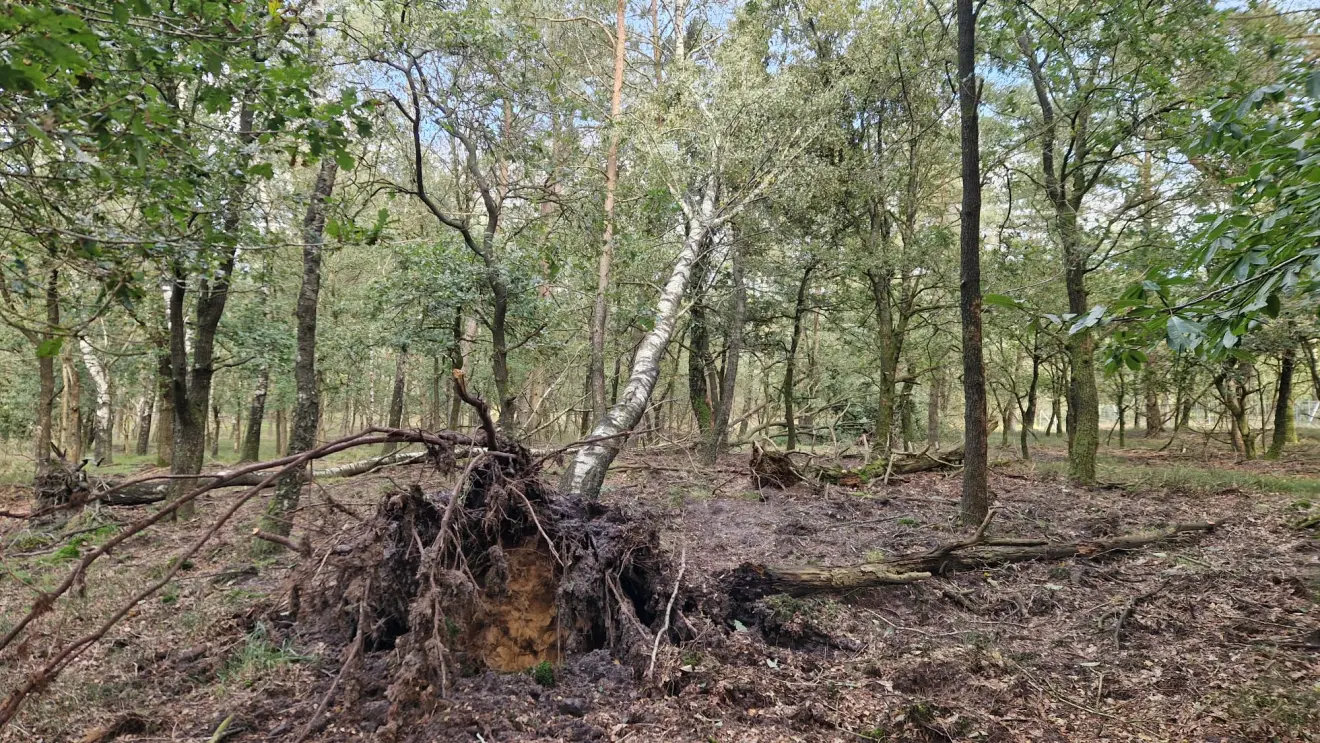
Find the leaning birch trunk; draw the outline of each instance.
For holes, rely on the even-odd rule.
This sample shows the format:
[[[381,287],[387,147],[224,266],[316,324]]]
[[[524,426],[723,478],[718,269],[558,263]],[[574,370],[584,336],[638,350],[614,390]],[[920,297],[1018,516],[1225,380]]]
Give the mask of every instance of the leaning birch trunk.
[[[684,294],[706,234],[714,223],[716,184],[712,177],[704,187],[700,207],[687,217],[689,226],[683,247],[658,301],[654,327],[644,338],[635,355],[629,380],[621,396],[594,429],[589,438],[613,437],[590,444],[579,450],[564,474],[562,484],[566,491],[590,500],[597,500],[607,469],[621,448],[623,435],[638,424],[644,413],[659,375],[660,364],[674,329]]]
[[[94,438],[94,458],[101,465],[112,464],[112,404],[110,378],[107,368],[103,365],[86,339],[80,337],[79,344],[84,362],[93,381],[96,401]]]

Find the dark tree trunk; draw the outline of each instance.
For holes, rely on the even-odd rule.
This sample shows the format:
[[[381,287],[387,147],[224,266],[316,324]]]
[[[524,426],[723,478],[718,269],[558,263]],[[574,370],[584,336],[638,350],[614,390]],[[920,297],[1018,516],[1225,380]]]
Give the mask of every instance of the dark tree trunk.
[[[442,426],[441,414],[442,404],[442,397],[441,393],[442,381],[441,363],[439,356],[432,356],[432,370],[430,390],[430,403],[427,424],[427,428],[431,430],[440,430]]]
[[[462,309],[455,311],[452,326],[453,343],[449,350],[451,373],[464,369],[464,353],[463,349],[464,339]],[[460,424],[460,418],[462,411],[461,406],[462,402],[458,395],[454,394],[450,396],[450,404],[447,421],[447,427],[451,430],[457,430]]]
[[[388,426],[392,428],[398,428],[402,426],[403,420],[406,377],[407,351],[406,347],[401,347],[396,358],[396,364],[388,418]],[[382,445],[382,454],[389,454],[397,448],[397,443],[388,442]]]
[[[960,310],[962,330],[963,382],[965,405],[964,426],[965,430],[963,484],[960,507],[961,520],[967,524],[978,524],[984,521],[989,509],[987,424],[985,378],[982,344],[982,312],[980,246],[981,191],[978,112],[979,96],[975,64],[976,44],[974,0],[957,0],[958,36],[957,64],[959,85],[962,199],[960,221]]]
[[[703,451],[703,460],[709,464],[714,464],[727,447],[729,423],[731,417],[742,350],[746,315],[746,295],[742,246],[735,239],[731,248],[731,296],[725,342],[725,367],[713,423]]]
[[[333,192],[338,169],[335,159],[327,157],[323,160],[305,213],[303,225],[303,274],[295,312],[297,320],[297,343],[294,369],[296,400],[288,453],[296,454],[308,451],[315,446],[321,415],[320,394],[316,365],[318,308],[322,273],[324,228],[326,221],[326,201]],[[263,530],[283,536],[290,535],[292,523],[290,515],[298,506],[301,490],[307,479],[306,469],[290,473],[280,478],[263,520]],[[277,544],[264,540],[256,540],[253,547],[259,551],[277,548]]]
[[[247,427],[240,456],[240,462],[254,462],[260,459],[260,446],[266,403],[268,392],[270,371],[268,367],[263,367],[260,373],[249,411]]]
[[[42,494],[53,491],[43,486],[52,473],[53,415],[54,401],[56,393],[55,366],[55,354],[50,345],[58,341],[56,330],[60,324],[58,293],[58,270],[51,270],[48,274],[45,293],[46,329],[44,333],[30,332],[26,335],[33,343],[38,366],[39,386],[36,410],[33,449],[35,467],[34,482],[38,508],[56,505],[45,498]]]
[[[940,410],[942,393],[943,377],[937,370],[932,375],[927,392],[927,421],[926,426],[927,446],[932,449],[938,451],[940,447]]]
[[[1035,425],[1037,414],[1039,377],[1041,359],[1039,352],[1039,333],[1037,332],[1033,345],[1031,360],[1031,375],[1027,392],[1025,408],[1022,412],[1022,423],[1020,433],[1020,447],[1021,455],[1024,460],[1030,460],[1029,438],[1032,434]]]
[[[797,353],[800,341],[802,320],[807,308],[808,291],[810,276],[816,265],[815,259],[807,263],[798,286],[790,341],[786,358],[782,392],[784,405],[785,422],[787,430],[785,448],[790,451],[796,450],[797,434],[794,407],[794,391]]]
[[[1278,390],[1274,413],[1274,424],[1271,443],[1266,455],[1266,459],[1279,459],[1288,440],[1292,415],[1291,397],[1295,365],[1295,349],[1288,348],[1280,353],[1280,370],[1278,378]]]
[[[159,403],[156,419],[156,465],[163,467],[172,466],[174,446],[174,411],[172,381],[173,377],[171,362],[167,343],[157,354],[157,376]]]
[[[188,279],[181,264],[174,266],[169,298],[169,324],[171,380],[174,408],[174,455],[170,470],[173,475],[196,475],[201,471],[204,455],[206,421],[214,372],[214,350],[217,330],[226,305],[237,252],[237,234],[242,214],[241,199],[244,188],[240,182],[231,192],[224,208],[222,239],[226,241],[219,251],[219,266],[215,275],[200,279],[192,334],[192,355],[190,369],[188,348],[189,330],[184,313]],[[253,108],[245,102],[240,110],[238,138],[244,148],[255,140]],[[170,498],[175,499],[195,488],[195,480],[177,479]],[[189,501],[174,512],[180,518],[192,517],[196,503]]]
[[[150,437],[152,429],[153,414],[157,395],[156,385],[149,381],[139,411],[139,416],[134,454],[138,456],[146,456],[150,446]]]
[[[221,409],[219,405],[214,403],[211,405],[212,421],[210,443],[210,455],[213,460],[219,456],[219,444],[221,436],[220,421]]]

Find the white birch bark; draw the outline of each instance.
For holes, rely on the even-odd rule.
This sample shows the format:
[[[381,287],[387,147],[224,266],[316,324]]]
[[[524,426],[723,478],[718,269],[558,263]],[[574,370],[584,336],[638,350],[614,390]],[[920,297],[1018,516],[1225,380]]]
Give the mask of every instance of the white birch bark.
[[[669,278],[663,288],[657,306],[654,326],[638,348],[628,382],[619,399],[596,426],[588,438],[614,437],[587,445],[579,451],[564,474],[562,484],[568,492],[593,500],[597,498],[607,470],[624,442],[624,434],[635,427],[642,418],[659,375],[661,361],[674,330],[685,291],[705,236],[716,223],[716,178],[710,177],[703,189],[700,205],[695,209],[686,210],[689,229],[683,246]]]
[[[111,464],[112,419],[112,401],[109,371],[96,355],[92,346],[86,339],[80,338],[79,343],[84,362],[93,381],[96,400],[94,446],[94,457],[100,464]]]

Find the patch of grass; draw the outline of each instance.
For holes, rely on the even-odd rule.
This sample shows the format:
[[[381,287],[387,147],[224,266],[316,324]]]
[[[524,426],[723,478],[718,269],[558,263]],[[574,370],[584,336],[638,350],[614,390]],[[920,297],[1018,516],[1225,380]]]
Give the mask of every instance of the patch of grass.
[[[222,689],[226,686],[239,686],[245,688],[250,688],[263,678],[273,672],[300,662],[312,659],[297,652],[288,641],[278,645],[274,644],[269,637],[269,631],[264,623],[258,623],[246,637],[243,646],[234,652],[219,674]]]
[[[1102,482],[1120,483],[1132,491],[1166,489],[1195,493],[1214,493],[1234,489],[1250,492],[1268,492],[1320,497],[1320,478],[1288,475],[1276,475],[1238,470],[1167,463],[1145,465],[1107,456],[1097,461],[1097,478]],[[1065,477],[1068,464],[1064,461],[1042,461],[1036,463],[1037,472],[1058,477]]]
[[[535,681],[541,686],[547,688],[553,688],[556,683],[555,672],[552,664],[548,661],[542,661],[528,670]]]
[[[897,520],[898,524],[906,526],[916,526],[920,524],[917,519],[913,517],[902,517]]]

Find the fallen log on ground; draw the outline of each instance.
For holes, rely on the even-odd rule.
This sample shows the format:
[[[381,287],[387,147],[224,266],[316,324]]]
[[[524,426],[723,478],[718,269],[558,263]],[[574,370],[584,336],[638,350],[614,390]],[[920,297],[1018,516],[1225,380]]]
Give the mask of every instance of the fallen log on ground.
[[[774,566],[747,562],[725,575],[723,582],[728,593],[742,603],[775,593],[803,594],[847,590],[913,582],[951,572],[986,569],[1019,562],[1077,557],[1093,558],[1115,552],[1130,550],[1171,539],[1183,534],[1212,531],[1217,523],[1173,524],[1165,529],[1102,540],[1086,540],[1053,543],[1034,540],[989,539],[984,536],[988,518],[971,539],[944,545],[926,552],[879,562],[833,567],[807,566]]]
[[[749,465],[754,485],[759,488],[765,487],[788,488],[799,483],[806,483],[816,486],[827,484],[856,487],[881,478],[906,475],[927,471],[952,470],[961,466],[964,451],[960,448],[944,452],[893,453],[890,459],[878,459],[862,467],[853,469],[815,464],[804,453],[770,451],[754,444]]]
[[[312,477],[318,479],[354,476],[368,473],[387,466],[397,466],[419,463],[425,460],[428,452],[424,451],[398,452],[325,468],[313,468]],[[151,504],[165,500],[171,487],[169,479],[161,482],[146,482],[121,488],[110,493],[92,498],[108,505],[123,506]],[[270,472],[260,471],[244,474],[227,480],[221,487],[252,487],[262,483]],[[93,478],[92,482],[97,492],[107,491],[125,482],[120,478]],[[198,480],[223,478],[231,473],[227,470],[202,474],[197,475]],[[266,487],[275,487],[273,483]]]

